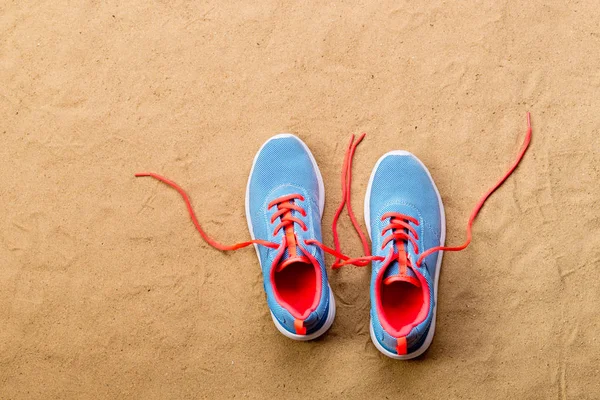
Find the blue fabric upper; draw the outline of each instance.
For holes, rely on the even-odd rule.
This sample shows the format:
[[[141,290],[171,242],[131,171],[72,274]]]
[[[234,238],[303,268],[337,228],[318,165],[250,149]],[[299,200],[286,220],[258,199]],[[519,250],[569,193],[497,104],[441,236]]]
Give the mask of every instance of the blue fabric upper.
[[[391,247],[395,247],[394,240],[390,241],[382,251],[381,247],[384,240],[391,232],[386,232],[385,236],[381,236],[383,228],[390,223],[390,218],[381,222],[381,217],[387,212],[395,212],[411,216],[419,221],[419,226],[412,225],[420,236],[417,241],[419,254],[432,247],[440,245],[443,227],[442,222],[441,205],[433,182],[425,168],[415,156],[409,153],[399,154],[392,153],[383,157],[374,174],[369,198],[370,204],[370,227],[373,255],[388,257]],[[430,295],[430,308],[426,319],[411,330],[407,337],[407,354],[415,351],[423,344],[432,322],[435,303],[435,285],[434,280],[439,253],[434,253],[426,258],[419,270],[427,281]],[[376,338],[386,350],[396,354],[397,340],[382,327],[376,307],[375,290],[376,278],[384,262],[372,262],[372,272],[370,292],[371,296],[371,321]],[[408,256],[414,266],[419,257],[409,242],[406,247]],[[386,271],[386,276],[398,273],[397,262]]]
[[[325,322],[329,309],[329,290],[323,252],[317,246],[304,244],[304,239],[314,239],[322,242],[320,199],[318,174],[302,141],[294,135],[277,135],[265,143],[257,155],[248,186],[248,217],[254,238],[281,243],[285,234],[283,228],[273,237],[274,228],[281,222],[279,218],[271,224],[271,217],[277,210],[277,206],[268,211],[268,204],[275,199],[286,195],[298,193],[304,197],[304,201],[294,201],[307,212],[307,217],[302,217],[297,211],[292,211],[292,215],[301,219],[308,229],[305,233],[297,223],[294,228],[299,243],[316,258],[321,268],[321,298],[318,306],[304,322],[308,334],[318,330]],[[258,245],[258,250],[263,276],[263,282],[270,310],[285,329],[294,334],[294,316],[276,301],[270,277],[273,262],[279,250]]]

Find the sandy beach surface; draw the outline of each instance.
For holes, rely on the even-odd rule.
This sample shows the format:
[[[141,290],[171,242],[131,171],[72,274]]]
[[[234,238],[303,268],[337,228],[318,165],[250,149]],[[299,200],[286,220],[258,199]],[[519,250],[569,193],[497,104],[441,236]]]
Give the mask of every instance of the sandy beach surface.
[[[223,398],[600,399],[600,280],[600,10],[596,1],[360,1],[356,2],[206,1],[4,1],[0,8],[0,399],[174,399]],[[345,147],[351,134],[368,133],[355,156],[352,200],[360,222],[368,177],[378,157],[392,149],[411,150],[428,166],[441,192],[447,213],[448,245],[463,242],[468,215],[480,195],[500,177],[513,160],[525,135],[527,110],[532,114],[533,142],[519,169],[486,205],[474,227],[474,242],[465,252],[446,254],[440,279],[437,333],[426,355],[412,362],[397,362],[380,355],[369,338],[369,269],[348,267],[328,274],[339,307],[334,325],[323,338],[309,343],[292,342],[275,329],[268,311],[255,252],[250,249],[224,254],[201,242],[176,191],[149,179],[135,179],[133,173],[146,170],[162,173],[186,187],[205,229],[220,241],[231,243],[249,239],[244,212],[245,187],[253,156],[267,138],[283,131],[299,135],[311,149],[325,178],[324,242],[332,246],[331,220],[341,197],[339,177]],[[345,213],[340,222],[342,250],[357,257],[362,248]]]

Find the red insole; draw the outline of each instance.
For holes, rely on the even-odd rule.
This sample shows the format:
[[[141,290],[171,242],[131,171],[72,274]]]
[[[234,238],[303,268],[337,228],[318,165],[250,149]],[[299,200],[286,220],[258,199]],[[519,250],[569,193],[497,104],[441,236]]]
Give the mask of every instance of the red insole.
[[[288,304],[300,314],[304,314],[313,304],[317,290],[316,274],[315,267],[311,264],[297,262],[286,266],[283,270],[274,272],[274,278],[275,288],[280,298]]]
[[[423,296],[422,289],[407,282],[398,281],[388,284],[381,283],[381,289],[383,316],[392,328],[399,331],[405,326],[414,322],[423,304]]]

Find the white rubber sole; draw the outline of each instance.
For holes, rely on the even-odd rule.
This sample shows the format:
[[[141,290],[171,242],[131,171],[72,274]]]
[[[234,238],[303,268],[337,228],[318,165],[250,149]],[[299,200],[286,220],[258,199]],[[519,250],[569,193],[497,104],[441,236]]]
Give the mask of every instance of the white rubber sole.
[[[410,156],[416,159],[426,171],[437,195],[440,207],[441,225],[441,232],[440,245],[444,245],[445,241],[446,229],[445,212],[441,197],[433,179],[429,171],[423,163],[418,158],[408,151],[398,150],[392,151],[385,154],[378,160],[373,169],[369,180],[365,197],[364,208],[364,216],[369,236],[371,240],[370,215],[370,197],[375,174],[380,164],[385,157],[393,155]],[[370,323],[370,334],[372,341],[378,350],[385,355],[391,358],[401,360],[407,360],[415,358],[423,354],[429,347],[433,339],[436,321],[438,285],[443,255],[443,251],[440,250],[436,266],[436,271],[434,279],[434,290],[435,306],[434,306],[432,323],[424,343],[414,352],[404,355],[398,355],[387,350],[380,344],[375,335],[373,328],[372,319]]]
[[[265,146],[271,141],[286,138],[293,138],[299,141],[306,151],[309,156],[317,175],[318,180],[319,198],[319,209],[321,219],[324,211],[325,193],[324,184],[322,176],[315,159],[307,145],[295,135],[286,133],[282,133],[272,137],[264,143],[254,157],[252,166],[247,183],[247,188],[245,198],[245,209],[248,227],[252,240],[255,239],[250,217],[249,202],[249,190],[252,175],[259,155]],[[335,301],[331,287],[329,287],[329,302],[330,306],[326,322],[318,331],[308,335],[299,335],[291,333],[280,324],[271,311],[271,316],[278,330],[283,334],[293,340],[304,341],[315,339],[325,333],[331,326],[335,317],[336,310]],[[258,248],[258,245],[254,245],[259,262],[262,265]]]

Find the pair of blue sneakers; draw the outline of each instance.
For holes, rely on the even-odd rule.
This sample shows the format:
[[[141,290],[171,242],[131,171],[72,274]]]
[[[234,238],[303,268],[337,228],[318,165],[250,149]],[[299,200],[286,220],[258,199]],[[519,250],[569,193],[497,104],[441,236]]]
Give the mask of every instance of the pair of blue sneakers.
[[[209,237],[200,227],[185,191],[173,182],[153,173],[140,173],[135,176],[151,176],[175,188],[183,196],[193,222],[205,241],[220,250],[232,250],[251,245],[255,246],[262,270],[267,301],[274,324],[281,333],[294,340],[310,340],[319,337],[331,327],[336,313],[335,298],[329,285],[325,263],[325,252],[336,256],[334,268],[347,264],[362,266],[372,264],[370,292],[371,305],[370,335],[377,349],[388,357],[399,359],[410,359],[421,355],[431,344],[435,328],[439,274],[444,250],[456,251],[464,249],[470,242],[473,220],[488,197],[504,182],[517,166],[529,145],[531,130],[528,117],[528,134],[518,158],[506,175],[480,200],[469,220],[466,243],[458,247],[444,247],[445,233],[445,217],[442,199],[428,170],[418,158],[406,151],[390,151],[378,160],[369,179],[364,205],[365,222],[371,241],[371,250],[363,237],[364,255],[354,260],[340,253],[335,225],[343,204],[350,199],[351,161],[358,142],[349,146],[342,175],[343,201],[334,219],[335,250],[323,245],[321,225],[325,197],[323,180],[316,161],[306,144],[293,134],[282,134],[272,137],[260,149],[254,159],[247,186],[245,204],[247,221],[252,240],[231,246],[222,245]],[[359,234],[360,229],[348,204],[348,210]]]
[[[442,256],[441,252],[432,253],[418,268],[419,250],[444,245],[445,219],[442,201],[434,182],[426,167],[412,154],[402,151],[393,151],[380,158],[371,174],[365,200],[365,220],[372,243],[371,316],[371,337],[376,347],[388,357],[404,359],[416,357],[425,351],[432,341],[435,324],[437,286]],[[309,340],[319,337],[332,325],[336,311],[335,300],[327,279],[324,254],[329,248],[322,245],[321,220],[325,197],[323,180],[317,164],[307,145],[297,137],[289,134],[281,134],[271,138],[260,149],[254,160],[246,192],[246,214],[251,237],[282,244],[276,249],[255,245],[263,273],[267,300],[275,326],[287,337],[298,340]]]

